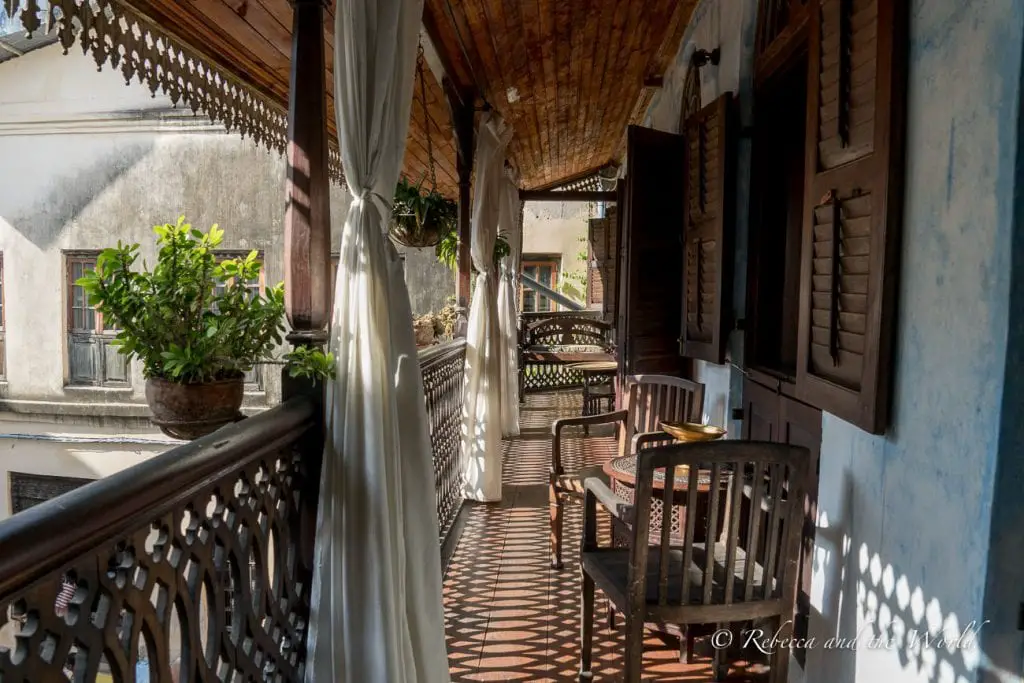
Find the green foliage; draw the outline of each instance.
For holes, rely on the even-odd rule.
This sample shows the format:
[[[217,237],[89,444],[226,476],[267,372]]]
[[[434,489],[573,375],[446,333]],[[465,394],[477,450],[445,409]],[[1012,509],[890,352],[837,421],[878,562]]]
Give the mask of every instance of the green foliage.
[[[261,265],[254,250],[245,257],[218,262],[213,250],[221,244],[224,232],[215,224],[205,233],[191,227],[182,215],[176,223],[154,227],[159,248],[158,261],[151,272],[143,262],[141,271],[134,268],[139,258],[139,244],[119,244],[100,252],[95,267],[75,283],[83,288],[90,301],[118,331],[115,342],[121,353],[142,362],[144,376],[182,383],[197,383],[239,377],[256,365],[274,361],[271,354],[281,342],[284,329],[284,292],[281,284],[268,288],[264,294],[256,293],[245,285],[259,277]]]
[[[457,270],[459,240],[457,231],[453,231],[442,236],[441,241],[435,246],[435,251],[438,261],[453,271]],[[500,260],[511,253],[511,247],[505,233],[499,232],[496,238],[493,257],[496,268]]]
[[[457,232],[457,204],[435,190],[422,192],[423,178],[415,186],[403,175],[396,187],[394,199],[393,220],[411,234],[419,234],[424,230],[436,230],[443,236]]]
[[[318,349],[303,346],[299,346],[284,356],[290,377],[301,377],[310,378],[315,382],[320,379],[334,376],[335,360],[334,355],[329,352],[325,354]]]

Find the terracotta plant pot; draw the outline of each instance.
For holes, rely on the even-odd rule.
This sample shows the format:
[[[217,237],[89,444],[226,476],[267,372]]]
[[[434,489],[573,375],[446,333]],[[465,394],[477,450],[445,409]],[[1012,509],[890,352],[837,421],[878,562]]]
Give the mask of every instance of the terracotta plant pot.
[[[199,384],[182,384],[155,378],[147,380],[145,391],[147,402],[153,414],[152,422],[159,427],[163,433],[177,439],[192,440],[208,434],[225,425],[241,418],[239,410],[243,399],[244,377],[240,377]]]

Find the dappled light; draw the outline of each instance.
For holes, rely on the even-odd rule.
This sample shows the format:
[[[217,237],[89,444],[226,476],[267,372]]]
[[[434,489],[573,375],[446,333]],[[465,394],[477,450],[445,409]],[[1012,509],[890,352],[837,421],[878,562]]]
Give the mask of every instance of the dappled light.
[[[489,680],[522,681],[575,681],[579,664],[579,580],[578,547],[581,531],[581,505],[566,505],[565,568],[559,571],[550,570],[548,550],[548,471],[551,455],[551,424],[554,419],[579,415],[582,397],[579,391],[528,394],[520,413],[521,437],[503,442],[503,495],[500,505],[474,506],[469,512],[463,534],[445,576],[444,587],[448,648],[453,682]],[[645,643],[645,680],[671,682],[711,681],[710,646],[698,644],[694,664],[680,664],[678,644],[651,637]],[[595,628],[594,681],[613,681],[620,677],[624,643],[622,620],[610,631],[605,623],[604,600],[599,600]],[[566,432],[563,457],[574,466],[606,460],[616,447],[612,431],[595,428],[585,442],[580,428]],[[727,681],[762,681],[764,665],[736,662]]]

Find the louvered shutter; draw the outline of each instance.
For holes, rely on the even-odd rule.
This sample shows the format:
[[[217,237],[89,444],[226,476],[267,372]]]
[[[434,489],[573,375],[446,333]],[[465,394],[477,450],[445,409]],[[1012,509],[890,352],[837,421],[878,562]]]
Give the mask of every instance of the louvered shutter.
[[[872,432],[881,434],[887,426],[891,347],[899,243],[898,226],[902,206],[903,101],[905,90],[905,60],[896,52],[907,49],[905,4],[887,0],[822,0],[812,8],[809,63],[805,213],[802,257],[797,389],[804,400]]]
[[[601,308],[604,302],[606,285],[603,265],[607,256],[607,247],[608,219],[604,218],[590,219],[588,229],[587,300],[588,308]]]
[[[733,220],[735,197],[732,190],[732,94],[727,93],[687,119],[685,126],[687,169],[685,184],[686,207],[683,232],[684,268],[682,326],[680,349],[681,355],[721,364],[725,359],[725,349],[731,324],[732,296],[732,239],[734,231]]]

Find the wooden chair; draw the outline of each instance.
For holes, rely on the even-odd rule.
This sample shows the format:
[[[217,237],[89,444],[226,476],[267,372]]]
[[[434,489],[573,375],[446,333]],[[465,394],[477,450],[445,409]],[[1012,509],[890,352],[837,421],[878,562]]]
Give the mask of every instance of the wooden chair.
[[[751,620],[772,619],[778,628],[792,617],[795,603],[803,519],[802,505],[811,456],[806,448],[784,444],[732,440],[720,442],[677,444],[639,450],[637,461],[635,505],[628,505],[596,477],[585,480],[584,522],[581,552],[582,580],[580,681],[591,681],[595,588],[599,589],[626,615],[625,683],[640,683],[645,623],[730,625]],[[650,544],[650,514],[655,475],[664,477],[664,505],[671,505],[676,467],[687,466],[679,475],[687,477],[688,509],[696,504],[698,487],[710,486],[711,503],[705,539],[719,538],[712,547],[695,541],[695,517],[688,514],[681,546],[672,546],[669,525],[662,525],[659,544]],[[596,514],[598,500],[615,517],[631,528],[630,548],[603,548],[597,544]],[[748,515],[745,544],[740,542],[741,511],[745,488],[767,513],[767,524],[761,527],[763,515]],[[787,679],[789,650],[779,647],[771,657],[771,683],[784,683]],[[728,669],[724,650],[715,650],[715,680],[722,680]],[[723,492],[722,477],[729,479]]]
[[[552,459],[549,474],[550,537],[551,567],[562,569],[562,544],[564,521],[564,503],[569,498],[583,499],[582,479],[589,477],[598,477],[606,481],[603,469],[604,462],[594,462],[578,470],[568,470],[562,460],[562,432],[568,426],[588,427],[599,425],[618,424],[617,456],[624,456],[633,453],[638,445],[672,441],[671,437],[660,431],[660,421],[701,421],[704,395],[704,385],[687,379],[658,375],[637,375],[627,378],[625,392],[627,409],[608,413],[556,420],[552,427]]]

